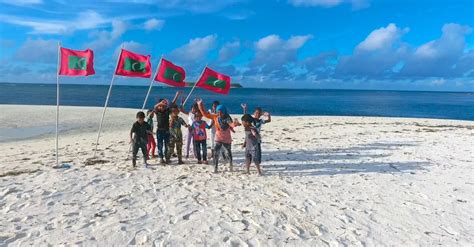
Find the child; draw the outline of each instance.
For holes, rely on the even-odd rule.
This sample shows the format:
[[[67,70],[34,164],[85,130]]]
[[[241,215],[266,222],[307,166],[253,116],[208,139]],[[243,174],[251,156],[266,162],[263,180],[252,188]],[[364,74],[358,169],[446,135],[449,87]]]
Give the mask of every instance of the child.
[[[249,170],[252,160],[257,168],[258,174],[262,176],[261,166],[260,168],[261,158],[261,149],[259,144],[260,142],[260,136],[258,131],[256,127],[252,126],[253,118],[250,114],[244,114],[242,117],[242,124],[245,129],[245,140],[243,146],[245,148],[246,166],[246,171],[249,175]]]
[[[145,122],[145,114],[141,111],[136,114],[137,121],[132,125],[130,133],[130,143],[133,143],[133,154],[132,161],[133,167],[136,167],[136,161],[138,149],[141,149],[143,156],[144,163],[146,169],[147,165],[147,136],[151,131],[151,126]]]
[[[201,159],[201,149],[202,151],[202,155],[203,163],[207,165],[207,146],[206,141],[207,137],[206,132],[206,128],[208,129],[212,128],[206,122],[202,120],[202,115],[200,112],[196,112],[195,115],[195,119],[190,128],[192,131],[194,143],[194,148],[196,157],[198,160],[198,164],[202,164]]]
[[[151,152],[151,156],[154,158],[156,158],[155,152],[156,144],[155,139],[153,133],[153,120],[154,114],[153,109],[152,111],[151,109],[147,111],[147,123],[150,125],[151,129],[150,131],[152,132],[148,134],[147,151],[148,159],[150,159],[150,150]]]
[[[190,111],[189,112],[185,111],[184,106],[184,101],[182,101],[180,108],[180,110],[183,114],[188,115],[188,124],[191,126],[193,123],[195,119],[195,113],[199,111],[196,103],[193,104]],[[189,155],[191,144],[192,142],[193,144],[193,132],[191,128],[188,128],[187,138],[186,149],[186,159],[189,159]],[[193,154],[195,151],[193,146],[193,148]]]
[[[216,108],[216,114],[210,113],[205,110],[202,99],[198,99],[197,101],[199,109],[202,115],[207,118],[212,119],[216,129],[215,143],[213,160],[214,162],[214,172],[217,173],[218,171],[218,159],[221,148],[223,147],[227,150],[229,158],[230,164],[230,169],[232,172],[233,168],[231,146],[232,141],[231,132],[231,128],[239,125],[238,121],[233,122],[232,118],[230,116],[227,112],[227,109],[222,105],[218,105]]]
[[[216,130],[215,125],[213,120],[211,118],[211,127],[212,125],[211,132],[211,156],[214,157],[214,153],[215,141]],[[216,111],[217,106],[221,104],[220,103],[219,101],[214,101],[210,110],[209,109],[209,113],[214,114],[218,113]]]
[[[253,121],[252,123],[256,128],[260,136],[261,130],[261,128],[263,124],[270,123],[271,121],[271,117],[270,113],[266,112],[263,113],[263,117],[264,115],[267,119],[265,120],[261,118],[262,116],[262,108],[258,107],[256,107],[254,111],[253,117]],[[244,114],[248,113],[247,112],[247,104],[241,104]],[[261,138],[260,141],[258,143],[259,148],[261,151]],[[259,157],[260,162],[261,161],[261,157]]]
[[[158,153],[160,157],[160,163],[163,164],[166,162],[162,159],[168,152],[168,148],[170,135],[169,128],[169,120],[170,110],[168,106],[168,101],[165,99],[160,99],[158,103],[154,107],[154,112],[156,117],[157,123],[157,128],[156,130]],[[175,104],[177,99],[181,93],[181,91],[177,91],[175,96],[171,104],[171,106]],[[164,152],[163,150],[164,147]]]
[[[189,125],[180,117],[179,116],[179,111],[178,107],[175,105],[171,107],[171,113],[169,126],[170,130],[170,139],[168,149],[166,155],[166,163],[170,164],[170,159],[173,151],[176,146],[176,150],[178,158],[178,164],[185,164],[182,160],[182,149],[183,141],[181,127],[183,125],[187,127],[189,127]]]

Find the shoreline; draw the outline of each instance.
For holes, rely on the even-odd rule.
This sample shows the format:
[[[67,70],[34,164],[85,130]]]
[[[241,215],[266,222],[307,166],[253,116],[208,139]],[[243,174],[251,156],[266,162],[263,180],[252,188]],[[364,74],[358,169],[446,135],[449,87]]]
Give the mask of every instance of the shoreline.
[[[4,143],[22,141],[52,137],[55,133],[55,106],[49,105],[18,105],[0,104],[0,111],[4,112],[4,117],[0,117],[0,143]],[[87,133],[92,133],[98,130],[98,124],[100,120],[100,115],[103,109],[102,107],[76,106],[60,106],[60,119],[59,126],[61,135],[70,135],[78,132]],[[365,120],[369,119],[380,121],[399,121],[405,124],[410,121],[417,122],[426,122],[435,121],[441,123],[456,125],[473,124],[474,121],[468,120],[447,119],[427,118],[393,117],[359,116],[329,116],[325,115],[307,116],[284,116],[272,115],[273,118],[288,119],[292,119],[296,118],[303,119],[307,119],[314,118],[322,120],[335,119],[358,119]],[[31,108],[39,109],[47,112],[49,119],[42,119],[39,121],[31,121],[23,125],[11,124],[5,116],[18,116],[19,111],[29,115],[33,112],[27,112]],[[135,120],[133,115],[140,109],[112,107],[108,108],[104,121],[107,121],[107,113],[115,114],[121,111],[124,118],[130,117],[130,121],[117,124],[124,127],[132,124]],[[80,119],[74,116],[68,111],[87,111],[87,114],[93,114],[84,119]],[[230,114],[234,117],[240,118],[239,114]],[[22,137],[14,137],[19,135]]]
[[[0,143],[0,219],[0,245],[156,245],[298,245],[302,246],[339,245],[397,245],[468,245],[474,241],[471,217],[474,213],[474,185],[472,181],[472,155],[474,123],[468,121],[444,120],[343,117],[276,117],[262,128],[262,159],[263,177],[257,176],[255,167],[251,165],[251,175],[243,174],[244,151],[241,147],[244,137],[242,128],[238,127],[233,137],[232,151],[234,159],[234,171],[230,173],[228,165],[219,165],[219,174],[214,174],[212,165],[200,165],[192,158],[185,160],[186,164],[178,165],[175,157],[170,166],[159,165],[157,159],[151,159],[149,168],[144,168],[140,159],[137,168],[132,168],[127,135],[136,110],[111,109],[107,113],[96,159],[92,160],[101,108],[65,108],[61,115],[64,123],[84,125],[84,129],[60,135],[59,150],[59,162],[68,164],[70,168],[56,169],[54,136]],[[18,127],[54,122],[55,108],[28,106],[21,112],[29,121],[18,121]],[[0,116],[2,125],[12,125],[11,116],[18,116],[15,108]]]

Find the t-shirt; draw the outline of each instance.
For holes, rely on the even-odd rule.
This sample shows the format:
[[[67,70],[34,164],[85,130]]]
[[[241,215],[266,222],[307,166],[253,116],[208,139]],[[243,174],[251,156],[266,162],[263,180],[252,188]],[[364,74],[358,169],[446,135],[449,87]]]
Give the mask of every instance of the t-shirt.
[[[147,131],[151,131],[151,127],[147,122],[143,122],[141,125],[137,120],[132,126],[131,132],[135,134],[134,137],[134,141],[137,143],[147,143]]]
[[[163,111],[155,111],[156,118],[157,122],[157,130],[165,130],[165,131],[169,130],[170,116],[169,118],[170,112],[169,108],[165,108],[167,109]]]
[[[195,118],[195,114],[191,112],[189,112],[188,115],[188,124],[191,125],[192,125],[193,121],[194,123]]]
[[[254,125],[255,127],[258,131],[259,132],[261,131],[261,127],[264,123],[265,125],[265,120],[263,119],[254,118]]]
[[[231,127],[233,127],[233,122],[230,116],[220,121],[218,115],[213,113],[207,112],[202,112],[204,117],[211,119],[213,121],[216,131],[215,137],[215,141],[223,143],[230,144],[232,143],[231,131]],[[221,126],[221,122],[222,124],[224,126]]]
[[[245,129],[245,147],[247,151],[251,151],[255,150],[256,146],[258,146],[258,143],[260,143],[260,136],[257,129],[255,127],[251,126],[251,127]]]
[[[183,118],[179,117],[178,117],[174,120],[173,125],[174,126],[170,126],[170,133],[172,138],[178,139],[182,139],[182,133],[181,129],[182,125],[186,125],[186,123]],[[170,118],[169,126],[171,124],[172,118]]]
[[[196,120],[192,123],[191,127],[192,129],[193,139],[197,141],[206,140],[207,138],[206,132],[206,128],[210,128],[209,127],[205,121],[201,120]]]

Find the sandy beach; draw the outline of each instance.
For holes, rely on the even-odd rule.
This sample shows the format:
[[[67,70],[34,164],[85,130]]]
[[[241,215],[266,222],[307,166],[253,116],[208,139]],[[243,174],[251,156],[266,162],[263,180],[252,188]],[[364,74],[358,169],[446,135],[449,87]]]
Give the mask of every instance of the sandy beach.
[[[272,122],[262,127],[263,176],[258,177],[253,166],[250,175],[243,174],[243,127],[237,127],[232,146],[236,171],[231,172],[221,165],[219,174],[213,174],[211,165],[198,165],[194,159],[186,160],[186,165],[160,166],[155,159],[146,170],[139,159],[136,170],[131,167],[128,134],[137,110],[113,108],[107,111],[97,159],[91,160],[102,108],[61,107],[60,161],[71,165],[70,169],[55,169],[55,141],[54,132],[55,106],[30,106],[0,105],[0,245],[21,246],[67,245],[104,246],[118,245],[173,246],[417,246],[474,246],[474,122],[449,120],[363,117],[273,117]]]

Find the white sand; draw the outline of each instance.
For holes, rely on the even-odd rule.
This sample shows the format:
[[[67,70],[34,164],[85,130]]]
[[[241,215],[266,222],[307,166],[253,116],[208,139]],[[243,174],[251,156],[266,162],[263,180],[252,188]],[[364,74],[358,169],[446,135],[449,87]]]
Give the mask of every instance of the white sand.
[[[91,157],[101,108],[62,107],[62,129],[71,130],[60,137],[60,161],[72,164],[71,169],[54,169],[54,135],[50,134],[25,140],[0,142],[0,245],[68,245],[75,244],[108,246],[132,244],[185,246],[196,245],[288,245],[413,246],[449,245],[474,246],[474,160],[473,139],[474,122],[445,120],[353,117],[275,117],[273,122],[263,127],[263,164],[265,176],[257,177],[254,167],[250,176],[242,174],[243,151],[239,146],[243,139],[242,128],[236,128],[233,149],[238,172],[223,172],[212,174],[212,166],[198,165],[191,160],[185,165],[156,166],[133,169],[127,157],[129,128],[134,120],[135,109],[112,109],[107,113],[104,133],[101,138],[100,157],[106,163],[86,166],[85,160]],[[45,126],[54,126],[54,107],[26,106],[0,106],[0,129]]]

